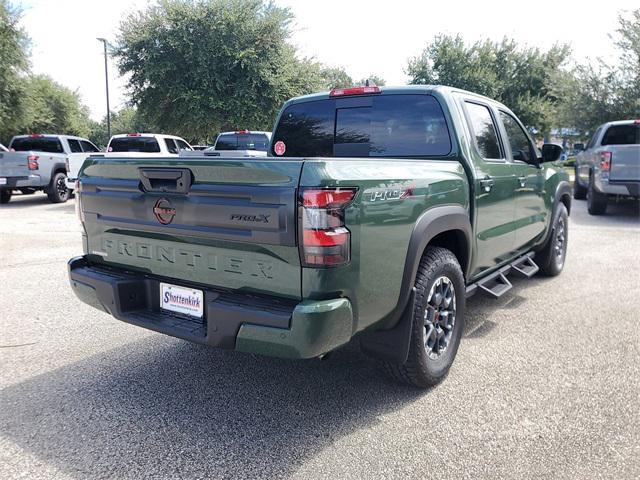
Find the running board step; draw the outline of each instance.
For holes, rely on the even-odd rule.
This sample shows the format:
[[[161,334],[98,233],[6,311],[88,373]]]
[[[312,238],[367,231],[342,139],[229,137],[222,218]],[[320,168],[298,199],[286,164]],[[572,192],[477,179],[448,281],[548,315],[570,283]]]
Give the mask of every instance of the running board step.
[[[534,275],[539,271],[539,267],[533,260],[531,254],[528,254],[515,262],[511,265],[513,269],[515,274],[525,278],[530,278]]]
[[[509,268],[503,269],[478,282],[478,288],[485,293],[492,297],[498,299],[513,287],[505,275],[509,272]]]

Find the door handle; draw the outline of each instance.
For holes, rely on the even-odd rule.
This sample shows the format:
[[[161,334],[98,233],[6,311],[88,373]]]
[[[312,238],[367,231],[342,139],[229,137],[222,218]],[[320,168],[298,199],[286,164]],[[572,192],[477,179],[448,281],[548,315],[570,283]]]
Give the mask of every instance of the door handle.
[[[518,177],[518,179],[520,187],[525,187],[526,183],[526,177],[522,176],[520,177]]]
[[[494,184],[494,180],[491,177],[487,176],[479,181],[482,188],[486,193],[490,192]]]

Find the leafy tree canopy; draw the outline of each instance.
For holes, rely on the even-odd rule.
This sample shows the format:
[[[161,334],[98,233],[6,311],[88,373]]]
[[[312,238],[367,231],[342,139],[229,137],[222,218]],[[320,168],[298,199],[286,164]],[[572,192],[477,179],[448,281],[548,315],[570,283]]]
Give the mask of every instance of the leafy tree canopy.
[[[461,36],[440,35],[417,57],[410,60],[406,72],[410,77],[410,84],[442,84],[460,88],[484,95],[502,102],[511,108],[530,129],[542,132],[548,132],[555,122],[555,111],[559,101],[553,89],[555,75],[568,59],[571,50],[565,45],[557,45],[545,52],[537,48],[519,47],[516,41],[504,38],[500,43],[486,40],[467,45]]]
[[[121,25],[116,55],[121,73],[131,75],[129,84],[132,102],[143,116],[160,128],[180,135],[191,141],[204,141],[216,131],[239,128],[270,129],[278,109],[288,98],[323,89],[324,80],[319,64],[306,59],[298,59],[294,48],[288,43],[292,15],[288,9],[258,0],[206,0],[195,2],[184,0],[161,0],[143,11],[131,14]]]

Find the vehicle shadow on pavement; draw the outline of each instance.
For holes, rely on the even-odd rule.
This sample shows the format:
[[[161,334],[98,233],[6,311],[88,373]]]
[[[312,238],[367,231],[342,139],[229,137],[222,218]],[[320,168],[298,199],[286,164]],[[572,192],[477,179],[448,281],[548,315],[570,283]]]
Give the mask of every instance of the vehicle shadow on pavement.
[[[430,394],[388,381],[353,344],[341,349],[330,360],[286,361],[217,350],[154,335],[9,387],[0,392],[0,424],[4,438],[57,469],[75,478],[105,477],[120,478],[193,478],[197,477],[272,478],[291,475],[305,458],[312,457],[335,440],[380,421],[380,416]]]
[[[602,215],[591,215],[587,212],[586,201],[573,200],[572,210],[570,217],[570,221],[579,225],[592,226],[590,225],[619,227],[624,225],[635,226],[640,226],[640,202],[625,200],[617,202],[612,200],[608,202],[606,214]]]

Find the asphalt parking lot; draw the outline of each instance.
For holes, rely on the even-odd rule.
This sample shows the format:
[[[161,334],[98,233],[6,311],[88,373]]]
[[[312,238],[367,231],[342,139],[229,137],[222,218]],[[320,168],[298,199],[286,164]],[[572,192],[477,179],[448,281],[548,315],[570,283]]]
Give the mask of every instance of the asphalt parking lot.
[[[0,479],[171,478],[534,478],[597,478],[630,479],[640,477],[640,218],[635,205],[613,205],[606,217],[589,217],[584,201],[575,201],[570,223],[569,253],[564,274],[552,279],[514,280],[515,288],[499,301],[476,297],[470,300],[465,336],[448,379],[429,391],[419,391],[390,382],[351,344],[325,361],[293,362],[210,349],[123,324],[78,302],[67,285],[66,260],[82,251],[73,202],[52,206],[42,194],[15,198],[0,209]]]

